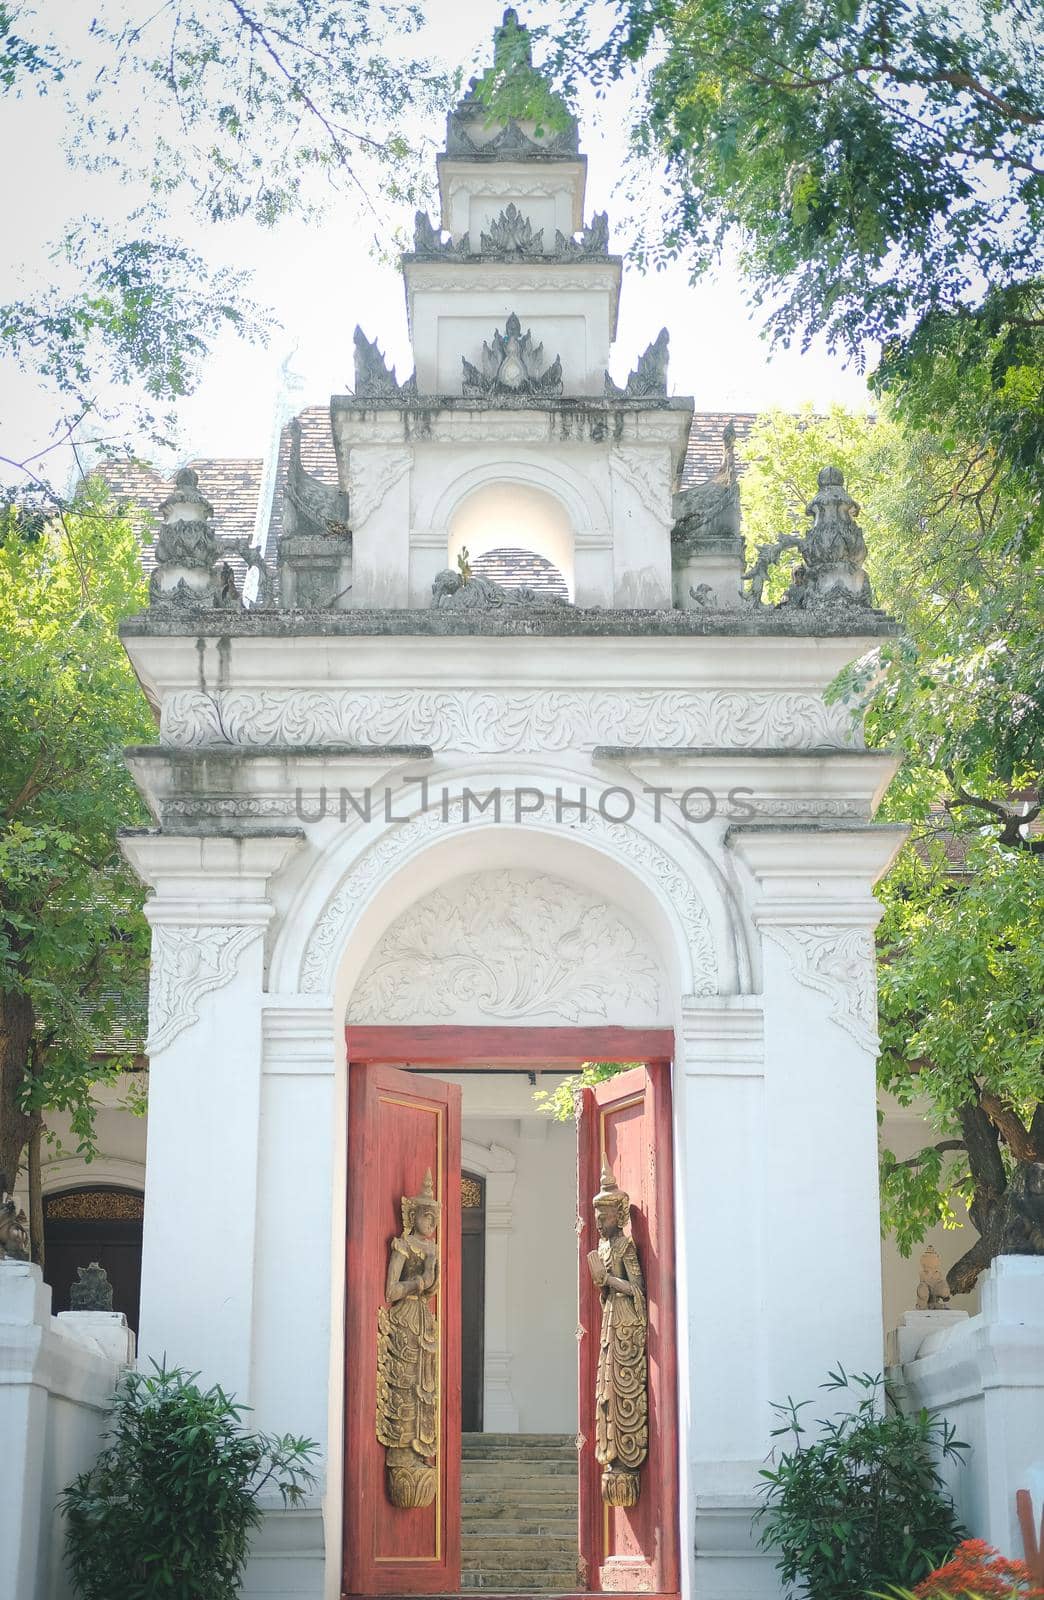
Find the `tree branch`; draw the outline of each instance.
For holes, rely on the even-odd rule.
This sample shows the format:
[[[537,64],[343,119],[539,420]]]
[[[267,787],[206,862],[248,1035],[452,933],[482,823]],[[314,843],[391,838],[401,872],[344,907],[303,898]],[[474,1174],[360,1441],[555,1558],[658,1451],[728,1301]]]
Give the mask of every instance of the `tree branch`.
[[[926,1148],[914,1156],[894,1163],[897,1168],[913,1167],[922,1164],[930,1154],[958,1150],[967,1150],[967,1145],[963,1139],[951,1139],[938,1142],[932,1146]]]
[[[991,1122],[1001,1135],[1017,1160],[1031,1162],[1037,1159],[1036,1141],[1012,1106],[990,1091],[981,1089],[979,1097],[981,1107]]]

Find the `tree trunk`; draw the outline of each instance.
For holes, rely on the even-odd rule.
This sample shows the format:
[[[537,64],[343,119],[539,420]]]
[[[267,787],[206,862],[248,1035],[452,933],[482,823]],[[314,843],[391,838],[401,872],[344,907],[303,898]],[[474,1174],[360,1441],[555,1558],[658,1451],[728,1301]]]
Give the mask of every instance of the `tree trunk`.
[[[32,1130],[32,1119],[21,1107],[20,1100],[28,1068],[35,1021],[32,1002],[22,990],[0,991],[0,1176],[10,1192],[15,1186],[23,1152]]]
[[[32,1114],[32,1129],[28,1143],[29,1232],[30,1236],[30,1259],[43,1270],[45,1266],[44,1220],[42,1195],[41,1150],[43,1119],[39,1111]]]

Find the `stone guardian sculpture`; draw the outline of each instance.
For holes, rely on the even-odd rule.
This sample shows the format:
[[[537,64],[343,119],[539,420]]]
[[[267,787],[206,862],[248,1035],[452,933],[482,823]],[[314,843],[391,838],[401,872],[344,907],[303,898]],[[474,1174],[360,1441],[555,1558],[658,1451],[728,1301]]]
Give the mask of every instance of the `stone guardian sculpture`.
[[[429,1506],[435,1498],[438,1479],[438,1430],[440,1406],[439,1325],[429,1303],[439,1284],[438,1230],[439,1210],[429,1168],[419,1195],[402,1198],[402,1234],[391,1241],[385,1292],[386,1305],[378,1310],[377,1397],[376,1434],[386,1453],[386,1477],[388,1496],[395,1507],[406,1509]]]
[[[602,1499],[607,1505],[624,1508],[636,1505],[640,1492],[639,1470],[648,1453],[647,1318],[644,1280],[634,1240],[623,1231],[630,1214],[629,1196],[618,1188],[609,1163],[603,1159],[600,1190],[592,1199],[600,1244],[587,1257],[592,1277],[601,1292],[601,1328],[596,1380],[596,1458],[602,1467]]]

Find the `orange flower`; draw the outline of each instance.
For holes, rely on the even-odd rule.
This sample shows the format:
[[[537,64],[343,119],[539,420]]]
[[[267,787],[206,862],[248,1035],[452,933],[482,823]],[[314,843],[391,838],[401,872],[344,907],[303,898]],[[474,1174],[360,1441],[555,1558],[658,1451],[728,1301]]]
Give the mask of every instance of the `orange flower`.
[[[969,1539],[960,1544],[949,1561],[929,1574],[913,1591],[918,1600],[958,1600],[965,1596],[972,1596],[979,1600],[1044,1600],[1044,1589],[1036,1586],[1025,1562],[1001,1557],[997,1551],[983,1540]]]

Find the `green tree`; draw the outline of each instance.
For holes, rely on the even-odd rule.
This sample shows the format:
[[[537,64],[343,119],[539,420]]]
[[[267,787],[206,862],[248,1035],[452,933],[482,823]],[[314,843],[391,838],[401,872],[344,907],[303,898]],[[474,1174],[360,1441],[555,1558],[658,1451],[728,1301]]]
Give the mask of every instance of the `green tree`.
[[[0,1172],[12,1186],[28,1142],[38,1137],[47,1110],[67,1110],[81,1151],[93,1151],[92,1084],[126,1065],[132,1042],[99,1063],[98,1047],[124,1034],[141,1041],[144,1020],[127,1012],[132,998],[143,994],[148,950],[142,888],[119,854],[117,828],[144,821],[141,804],[122,759],[123,745],[154,739],[153,721],[117,635],[118,618],[145,606],[145,587],[139,542],[128,520],[115,514],[100,485],[91,482],[61,517],[34,517],[9,506],[0,520],[0,919]],[[39,1250],[40,1232],[36,1217],[34,1247]]]
[[[768,334],[784,343],[820,334],[862,364],[884,351],[873,382],[915,424],[959,432],[992,448],[997,469],[1021,495],[1020,537],[1036,543],[1044,527],[1044,16],[1033,0],[972,0],[958,8],[936,0],[871,0],[863,5],[827,0],[658,0],[575,0],[555,28],[565,80],[604,83],[637,74],[633,153],[647,175],[648,208],[639,254],[649,263],[684,255],[699,273],[733,246],[755,301],[765,307]]]
[[[68,133],[65,149],[73,170],[112,173],[128,185],[130,201],[120,217],[72,216],[55,243],[46,285],[0,307],[0,347],[53,392],[61,432],[80,439],[103,420],[110,449],[141,433],[162,439],[172,426],[171,404],[193,390],[217,335],[228,328],[250,338],[264,338],[269,320],[248,296],[249,274],[220,268],[188,240],[207,242],[217,225],[245,217],[270,228],[289,215],[314,213],[337,194],[368,216],[376,236],[385,238],[388,202],[413,202],[429,190],[426,129],[452,98],[456,80],[410,49],[423,13],[407,0],[187,0],[142,11],[123,0],[105,0],[88,10],[71,9],[57,30],[54,16],[0,4],[0,93],[16,98],[44,94],[62,99]],[[29,482],[46,476],[38,463],[29,463]],[[128,409],[123,415],[114,395],[123,391]],[[26,463],[7,461],[16,474]]]
[[[837,687],[865,717],[870,744],[896,748],[904,758],[881,814],[911,824],[911,842],[879,892],[887,907],[880,931],[881,1086],[904,1103],[924,1100],[940,1137],[906,1162],[882,1152],[883,1216],[906,1253],[937,1220],[949,1220],[965,1202],[981,1238],[948,1274],[952,1289],[963,1293],[1000,1250],[1044,1243],[1044,1146],[1044,857],[1026,825],[1037,816],[1044,763],[1044,639],[1040,628],[1044,583],[1040,571],[1019,556],[1016,532],[1026,508],[1002,492],[991,453],[905,426],[887,414],[876,421],[835,410],[823,418],[772,413],[761,420],[745,446],[744,523],[751,546],[770,541],[799,519],[818,464],[835,460],[865,502],[862,511],[877,602],[906,625],[903,638],[887,642],[843,676]]]

